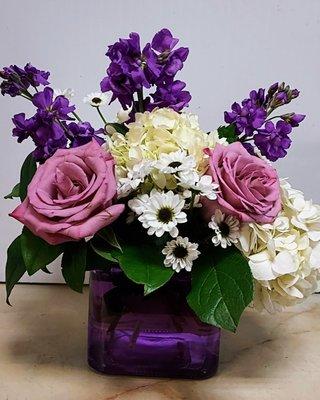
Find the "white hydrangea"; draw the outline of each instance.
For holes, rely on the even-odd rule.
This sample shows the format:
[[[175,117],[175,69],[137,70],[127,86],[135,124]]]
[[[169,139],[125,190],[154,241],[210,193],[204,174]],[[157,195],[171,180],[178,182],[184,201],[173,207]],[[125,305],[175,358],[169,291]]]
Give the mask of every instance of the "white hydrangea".
[[[248,259],[255,281],[255,293],[254,306],[259,309],[264,309],[273,312],[303,301],[317,289],[320,278],[320,207],[304,199],[303,193],[292,188],[288,182],[284,180],[281,182],[282,210],[276,220],[271,224],[260,225],[253,223],[242,225],[238,246]]]
[[[118,176],[126,177],[126,172],[132,169],[134,165],[138,164],[146,160],[156,161],[160,160],[163,162],[167,161],[166,154],[184,154],[194,164],[194,168],[200,175],[204,174],[208,166],[208,156],[204,155],[203,150],[207,147],[214,148],[217,143],[227,144],[225,139],[219,139],[218,132],[213,132],[209,134],[200,129],[197,117],[191,114],[181,114],[169,108],[162,108],[148,112],[136,114],[136,121],[128,124],[127,123],[128,131],[125,136],[113,132],[108,147],[116,161],[116,172]],[[172,190],[177,187],[177,181],[173,174],[165,172],[172,171],[165,167],[165,171],[161,171],[161,169],[155,169],[151,175],[154,184],[159,188]]]

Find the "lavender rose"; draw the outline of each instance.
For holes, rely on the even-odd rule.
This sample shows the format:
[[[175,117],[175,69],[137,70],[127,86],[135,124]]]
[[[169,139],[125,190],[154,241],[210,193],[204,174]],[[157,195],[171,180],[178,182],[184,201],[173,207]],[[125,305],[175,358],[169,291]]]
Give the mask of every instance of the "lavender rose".
[[[38,168],[28,188],[28,194],[25,200],[10,215],[20,221],[36,235],[54,245],[69,241],[75,241],[93,235],[102,228],[110,224],[117,219],[124,209],[124,204],[113,204],[116,196],[116,182],[114,172],[114,161],[111,155],[102,149],[94,139],[87,144],[76,148],[57,150],[54,155]]]
[[[219,144],[213,149],[206,149],[205,152],[210,156],[208,173],[212,175],[214,182],[218,183],[220,190],[216,201],[204,201],[204,210],[207,218],[211,218],[216,208],[220,208],[224,212],[235,216],[244,222],[270,223],[274,221],[281,209],[280,190],[279,180],[276,171],[268,164],[260,158],[250,155],[238,141],[227,146],[223,146]]]

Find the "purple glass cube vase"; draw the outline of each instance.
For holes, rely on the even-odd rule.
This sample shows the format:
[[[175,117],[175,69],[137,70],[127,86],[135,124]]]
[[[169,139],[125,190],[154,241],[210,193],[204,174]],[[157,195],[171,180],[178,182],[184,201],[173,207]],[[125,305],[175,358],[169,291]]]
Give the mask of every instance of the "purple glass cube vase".
[[[219,359],[220,329],[201,322],[189,307],[186,301],[186,295],[190,288],[190,274],[179,273],[174,276],[168,284],[147,296],[143,296],[143,289],[141,285],[136,285],[126,278],[120,268],[113,267],[106,271],[96,270],[91,272],[90,285],[90,297],[88,335],[88,364],[94,369],[103,373],[109,374],[198,379],[211,377],[217,371]]]

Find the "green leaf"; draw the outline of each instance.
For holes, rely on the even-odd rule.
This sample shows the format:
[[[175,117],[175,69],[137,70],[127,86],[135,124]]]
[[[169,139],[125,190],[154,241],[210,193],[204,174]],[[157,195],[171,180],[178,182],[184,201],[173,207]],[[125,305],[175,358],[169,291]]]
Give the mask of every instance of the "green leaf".
[[[226,138],[227,142],[230,144],[235,142],[238,141],[238,138],[235,132],[235,126],[232,124],[231,124],[227,126],[220,126],[218,129],[218,133],[220,138]]]
[[[145,295],[149,294],[162,286],[170,280],[174,272],[171,268],[164,267],[163,262],[163,258],[159,249],[151,244],[144,244],[142,248],[138,246],[130,245],[123,247],[123,254],[113,250],[112,255],[118,260],[121,267],[127,277],[136,283],[144,285],[144,291]]]
[[[128,132],[128,128],[123,124],[117,123],[108,123],[107,126],[112,126],[117,132],[122,134],[124,135]]]
[[[98,232],[98,236],[105,240],[108,244],[115,248],[119,249],[122,253],[122,249],[120,245],[113,229],[109,226],[103,229]]]
[[[8,305],[10,305],[9,298],[13,288],[14,288],[15,284],[19,281],[26,271],[26,269],[22,255],[21,248],[21,235],[12,242],[7,251],[6,274],[6,288],[7,296],[6,301]]]
[[[89,271],[97,269],[106,269],[110,266],[110,262],[117,263],[117,260],[113,259],[113,262],[110,258],[110,260],[109,260],[104,257],[99,255],[94,249],[94,247],[99,251],[100,249],[94,244],[90,241],[90,245],[87,246],[86,266],[86,270]],[[111,253],[109,253],[111,258]]]
[[[20,183],[17,183],[12,189],[10,193],[3,198],[6,199],[12,199],[16,197],[19,197],[20,195]]]
[[[101,257],[102,257],[107,260],[113,262],[118,262],[118,261],[111,253],[110,249],[102,249],[101,246],[99,247],[91,242],[91,244],[90,242],[92,248],[95,252],[96,253]]]
[[[21,248],[22,254],[27,271],[30,276],[37,272],[39,270],[44,268],[58,257],[63,251],[63,247],[60,245],[55,246],[48,243],[42,239],[34,235],[31,231],[24,227],[21,237]]]
[[[192,279],[192,288],[187,298],[188,302],[190,306],[202,321],[234,332],[236,329],[241,315],[248,304],[252,301],[253,295],[253,280],[250,269],[246,260],[236,248],[232,247],[223,251],[220,255],[215,257],[217,250],[213,251],[212,254],[206,254],[197,260],[193,268]]]
[[[65,280],[68,286],[72,289],[76,291],[81,293],[83,289],[83,284],[85,276],[87,247],[86,242],[82,240],[78,242],[70,242],[65,245],[64,253],[62,259],[62,273]]]
[[[27,194],[27,190],[28,186],[32,179],[36,171],[37,167],[35,160],[32,153],[30,153],[25,160],[22,166],[20,176],[20,187],[19,192],[21,201],[22,201],[26,198]]]

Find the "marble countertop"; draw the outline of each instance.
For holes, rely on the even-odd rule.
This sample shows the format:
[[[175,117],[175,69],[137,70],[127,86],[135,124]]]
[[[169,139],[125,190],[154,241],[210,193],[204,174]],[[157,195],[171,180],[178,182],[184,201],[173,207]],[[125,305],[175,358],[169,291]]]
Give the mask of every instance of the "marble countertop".
[[[0,400],[192,400],[317,400],[320,389],[320,295],[315,295],[304,304],[278,315],[262,315],[248,309],[243,316],[237,334],[223,333],[222,340],[220,369],[216,376],[208,380],[194,381],[106,376],[95,373],[86,366],[86,354],[87,293],[80,295],[61,285],[21,285],[15,287],[12,299],[13,307],[6,306],[4,300],[0,300]],[[0,298],[4,299],[5,291],[4,285],[0,285]]]

